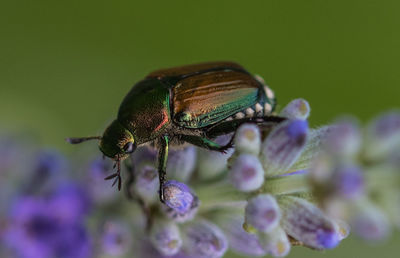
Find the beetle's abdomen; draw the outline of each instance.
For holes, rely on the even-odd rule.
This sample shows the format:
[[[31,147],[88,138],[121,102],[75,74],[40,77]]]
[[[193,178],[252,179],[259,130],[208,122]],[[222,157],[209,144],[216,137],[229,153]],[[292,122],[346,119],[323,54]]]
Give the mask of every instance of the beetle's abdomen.
[[[274,110],[275,106],[275,97],[273,91],[267,86],[265,85],[263,86],[264,90],[265,95],[266,94],[267,98],[265,99],[261,98],[261,100],[253,105],[244,109],[229,117],[224,120],[229,121],[236,119],[241,119],[247,117],[261,117],[270,115]]]
[[[192,76],[179,81],[172,90],[173,108],[173,121],[182,126],[188,128],[199,128],[214,124],[227,118],[248,108],[257,108],[256,104],[260,103],[264,110],[264,104],[266,97],[264,90],[260,82],[256,80],[253,76],[243,72],[230,70],[214,71]]]

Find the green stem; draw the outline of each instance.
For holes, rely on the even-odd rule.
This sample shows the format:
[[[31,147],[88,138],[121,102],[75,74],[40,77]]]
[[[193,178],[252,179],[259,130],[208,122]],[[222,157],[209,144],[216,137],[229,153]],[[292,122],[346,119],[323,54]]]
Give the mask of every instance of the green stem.
[[[297,175],[281,176],[267,179],[263,187],[262,191],[274,195],[280,195],[297,193],[310,191],[308,180],[306,174],[301,174]]]

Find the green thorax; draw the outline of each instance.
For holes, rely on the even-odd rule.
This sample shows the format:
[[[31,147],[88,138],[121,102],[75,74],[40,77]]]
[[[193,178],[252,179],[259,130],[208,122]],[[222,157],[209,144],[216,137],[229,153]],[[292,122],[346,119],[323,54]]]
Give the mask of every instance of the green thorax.
[[[132,133],[137,145],[153,140],[163,133],[170,123],[169,89],[161,82],[157,79],[153,78],[149,78],[139,82],[135,85],[133,87],[124,99],[120,106],[117,119],[119,123]]]

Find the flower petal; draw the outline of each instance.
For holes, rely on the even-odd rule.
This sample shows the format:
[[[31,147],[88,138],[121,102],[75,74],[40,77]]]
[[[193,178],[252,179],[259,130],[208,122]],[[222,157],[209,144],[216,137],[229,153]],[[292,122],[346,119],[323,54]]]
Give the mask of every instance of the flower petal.
[[[323,214],[321,210],[306,200],[296,197],[288,196],[284,196],[277,199],[283,212],[282,221],[282,226],[287,234],[291,236],[297,240],[302,242],[307,246],[318,249],[328,249],[336,247],[340,241],[341,237],[333,221]]]
[[[289,167],[290,168],[299,157],[303,150],[306,144],[308,128],[307,122],[303,120],[289,120],[282,123],[275,127],[262,144],[261,159],[263,166],[267,175],[275,175],[285,173]]]

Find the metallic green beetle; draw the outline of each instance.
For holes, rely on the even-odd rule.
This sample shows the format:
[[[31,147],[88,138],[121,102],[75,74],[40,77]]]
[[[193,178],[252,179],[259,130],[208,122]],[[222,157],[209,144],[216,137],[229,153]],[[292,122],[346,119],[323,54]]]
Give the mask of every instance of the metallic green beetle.
[[[246,122],[263,123],[268,122],[281,122],[282,118],[270,115],[276,104],[273,92],[263,83],[262,79],[253,76],[241,66],[232,62],[211,62],[159,70],[151,73],[143,80],[134,85],[122,102],[119,109],[117,119],[112,122],[101,136],[67,139],[71,144],[80,143],[87,140],[96,139],[100,140],[99,148],[104,155],[116,161],[118,171],[105,179],[115,178],[114,185],[118,180],[118,188],[121,189],[120,163],[140,145],[152,141],[159,150],[158,165],[160,185],[160,198],[163,202],[163,185],[166,179],[166,166],[168,155],[168,145],[173,144],[181,144],[186,142],[206,149],[223,152],[232,146],[232,139],[227,145],[221,146],[211,140],[217,136],[234,132],[238,126]]]

